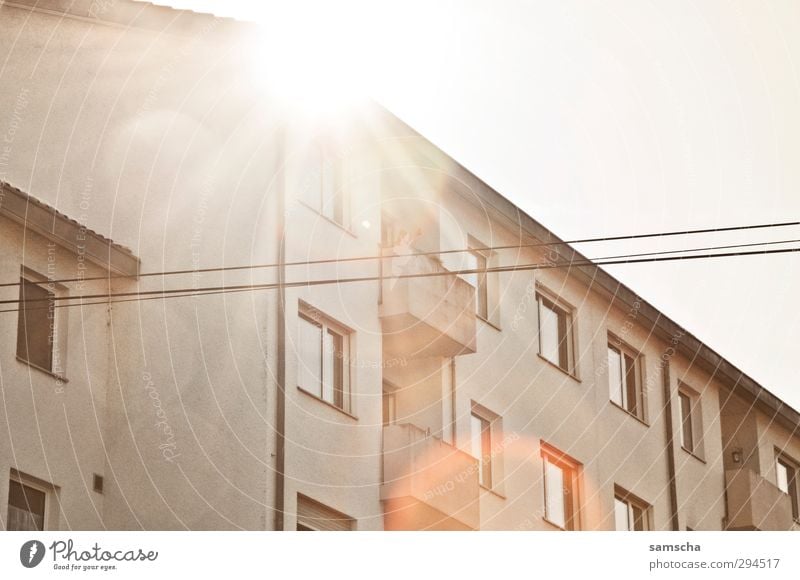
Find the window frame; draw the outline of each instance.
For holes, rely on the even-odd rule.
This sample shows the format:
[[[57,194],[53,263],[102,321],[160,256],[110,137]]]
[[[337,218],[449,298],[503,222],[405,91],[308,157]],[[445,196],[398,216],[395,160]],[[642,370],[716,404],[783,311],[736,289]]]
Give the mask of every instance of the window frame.
[[[536,288],[537,316],[538,356],[542,359],[571,376],[578,379],[578,373],[576,355],[575,308],[537,283]],[[563,328],[565,336],[558,341],[559,363],[552,360],[543,352],[542,331],[542,308],[546,308],[557,315],[561,314],[564,318],[563,327],[559,321],[558,326],[559,330]],[[560,364],[562,353],[566,360],[566,368]]]
[[[357,527],[357,519],[350,516],[302,493],[296,495],[295,526],[295,531],[355,531]],[[329,523],[336,522],[336,524]]]
[[[345,159],[340,153],[340,147],[333,139],[320,137],[312,141],[306,154],[306,160],[302,168],[304,172],[313,171],[318,178],[312,182],[318,183],[319,191],[312,191],[310,186],[306,186],[306,191],[302,192],[301,198],[305,204],[326,219],[350,232],[350,201],[345,182]],[[326,190],[328,180],[333,190],[329,196]],[[332,206],[328,203],[331,199],[335,201]]]
[[[456,414],[457,410],[456,397],[456,365],[454,356],[443,359],[441,370],[442,386],[442,431],[441,435],[442,441],[450,445],[455,445],[457,436],[457,418]]]
[[[609,331],[608,336],[606,354],[609,395],[609,399],[612,404],[643,423],[649,425],[648,401],[644,386],[645,382],[644,371],[645,366],[643,353],[632,347]],[[610,353],[613,349],[619,354],[620,360],[619,374],[621,379],[620,390],[620,401],[615,400],[612,391]],[[630,396],[628,385],[628,372],[625,366],[625,356],[633,360],[634,393],[638,412],[630,409],[628,405],[628,400]]]
[[[576,531],[581,529],[580,515],[581,511],[580,492],[581,464],[573,458],[547,443],[543,441],[540,444],[540,454],[542,459],[544,503],[543,519],[550,524],[562,530],[569,531]],[[561,471],[562,486],[563,526],[548,511],[548,498],[549,488],[547,467],[548,463]]]
[[[776,485],[781,492],[789,496],[791,503],[793,520],[800,523],[800,486],[798,480],[800,476],[800,464],[780,449],[776,449],[775,457]],[[787,473],[787,490],[781,489],[780,480],[778,474],[778,465],[783,465],[791,473]]]
[[[320,335],[319,388],[313,390],[304,385],[300,385],[300,372],[297,373],[297,387],[306,393],[347,414],[352,414],[353,380],[353,373],[351,356],[353,351],[353,331],[315,308],[304,301],[300,301],[298,307],[298,325],[303,321],[315,326],[320,329]],[[326,340],[329,335],[334,337],[334,348],[336,348],[336,338],[340,339],[340,348],[332,353],[331,365],[326,364]],[[326,382],[327,372],[333,372],[332,382],[329,388],[333,394],[330,400],[326,395]],[[297,344],[296,348],[298,368],[303,362]],[[299,341],[299,325],[296,339]]]
[[[683,450],[697,458],[703,460],[704,454],[704,445],[702,413],[702,401],[699,393],[684,383],[679,381],[678,390],[679,424],[679,431],[681,447]],[[687,446],[686,438],[687,434],[686,430],[687,418],[684,414],[686,410],[684,407],[685,400],[688,405],[688,434],[691,438],[690,445]]]
[[[459,274],[458,276],[475,289],[475,311],[476,317],[496,329],[500,330],[499,280],[496,272],[489,271],[493,266],[496,253],[487,249],[487,245],[483,243],[472,235],[468,235],[466,245],[467,249],[463,254],[468,257],[469,262],[464,268],[466,259],[461,259],[461,269],[477,271],[471,274]],[[475,263],[473,268],[472,262],[473,258]],[[470,281],[474,278],[475,283]]]
[[[66,383],[66,361],[68,330],[68,308],[57,308],[55,298],[61,298],[68,295],[68,290],[64,285],[51,281],[45,276],[23,265],[20,270],[19,289],[19,307],[17,319],[17,342],[15,354],[17,360],[24,364],[50,375]],[[48,321],[47,333],[49,350],[49,364],[44,366],[31,359],[27,341],[22,342],[21,335],[24,320],[26,316],[24,293],[25,284],[35,285],[49,294],[46,317]],[[26,347],[21,350],[23,343]]]
[[[476,315],[484,320],[488,320],[489,316],[489,303],[488,280],[487,270],[489,261],[486,255],[482,252],[471,248],[467,253],[475,259],[475,270],[478,270],[475,274],[475,299]]]
[[[397,394],[398,388],[388,381],[384,379],[382,385],[382,426],[386,427],[398,424],[397,423]],[[387,422],[387,410],[390,416]],[[387,406],[387,402],[391,402],[391,405]]]
[[[49,483],[24,473],[12,468],[8,479],[9,483],[9,495],[12,481],[24,487],[28,487],[45,495],[42,526],[44,531],[57,529],[58,513],[58,487]],[[6,515],[6,530],[8,527],[8,508],[12,506],[7,500]]]
[[[478,479],[479,485],[487,489],[492,489],[493,484],[492,469],[492,422],[481,414],[473,409],[470,415],[470,449],[472,456],[476,458],[478,462]],[[476,422],[480,425],[480,455],[476,455],[475,443],[476,439],[475,428]]]
[[[615,484],[614,493],[614,512],[615,531],[652,531],[652,505],[644,500],[619,486]],[[619,530],[616,526],[616,512],[617,502],[624,504],[626,507],[626,515],[628,528],[625,530]],[[642,522],[642,529],[639,530],[635,529],[636,522],[634,510],[638,509],[641,513],[640,521]]]

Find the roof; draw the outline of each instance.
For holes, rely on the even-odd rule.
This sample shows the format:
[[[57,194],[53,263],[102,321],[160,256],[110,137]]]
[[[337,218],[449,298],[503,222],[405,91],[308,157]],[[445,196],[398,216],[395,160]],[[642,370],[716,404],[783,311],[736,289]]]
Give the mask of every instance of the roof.
[[[127,276],[139,276],[140,261],[131,250],[88,228],[84,225],[60,212],[51,206],[5,182],[0,181],[0,214],[22,225],[26,230],[36,232],[78,255],[82,255],[94,263],[111,272]]]
[[[616,304],[637,311],[637,323],[646,328],[652,329],[653,333],[669,344],[675,344],[675,349],[695,364],[702,366],[715,378],[720,380],[739,395],[743,395],[757,407],[794,432],[800,431],[800,413],[673,320],[667,316],[605,270],[594,264],[570,266],[570,274],[581,280],[592,290],[603,293]],[[562,260],[568,264],[573,261],[583,264],[593,261],[583,255],[482,180],[398,117],[387,111],[393,122],[402,131],[426,144],[423,150],[417,152],[421,157],[417,162],[438,169],[444,169],[470,193],[463,197],[474,204],[480,198],[482,209],[493,214],[521,236],[527,235],[540,242],[553,243]]]
[[[4,6],[35,10],[41,12],[124,28],[133,28],[183,36],[201,35],[206,36],[213,31],[213,35],[238,34],[245,28],[255,29],[254,25],[229,18],[225,18],[184,9],[177,9],[144,1],[124,0],[4,0],[0,6]]]

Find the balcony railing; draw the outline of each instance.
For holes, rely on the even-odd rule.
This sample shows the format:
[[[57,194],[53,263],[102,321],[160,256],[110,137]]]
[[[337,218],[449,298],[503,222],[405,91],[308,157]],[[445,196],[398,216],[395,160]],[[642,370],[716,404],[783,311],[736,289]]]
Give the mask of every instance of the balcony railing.
[[[477,460],[470,455],[410,424],[385,426],[383,433],[384,481],[381,490],[381,498],[384,502],[385,528],[397,530],[465,530],[478,529],[480,524],[478,471]]]
[[[439,261],[428,256],[416,255],[410,257],[384,257],[382,267],[383,277],[381,315],[385,351],[393,355],[414,358],[439,356],[446,357],[476,352],[476,338],[475,294],[473,286],[454,274],[449,274]]]
[[[793,520],[790,496],[784,493],[776,486],[754,471],[748,468],[732,469],[725,472],[728,516],[728,529],[737,530],[792,530]]]

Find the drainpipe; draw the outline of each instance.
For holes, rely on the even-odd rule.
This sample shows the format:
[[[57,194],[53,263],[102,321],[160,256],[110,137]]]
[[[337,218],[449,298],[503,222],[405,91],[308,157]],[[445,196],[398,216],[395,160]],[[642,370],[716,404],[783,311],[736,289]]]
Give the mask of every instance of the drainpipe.
[[[664,411],[666,431],[667,454],[669,485],[670,512],[671,526],[673,531],[679,531],[679,521],[677,491],[673,422],[672,415],[672,405],[670,377],[670,365],[668,360],[664,360],[662,368],[664,399]]]
[[[275,479],[274,530],[281,531],[285,529],[284,509],[285,505],[285,428],[286,408],[285,377],[286,373],[285,364],[285,303],[285,233],[286,229],[285,194],[286,187],[285,164],[285,134],[283,130],[278,132],[279,151],[278,156],[279,184],[277,191],[277,204],[278,222],[277,226],[278,238],[277,262],[279,266],[277,270],[278,284],[278,310],[276,318],[277,355],[276,372],[277,385],[275,426],[276,430],[276,456]]]

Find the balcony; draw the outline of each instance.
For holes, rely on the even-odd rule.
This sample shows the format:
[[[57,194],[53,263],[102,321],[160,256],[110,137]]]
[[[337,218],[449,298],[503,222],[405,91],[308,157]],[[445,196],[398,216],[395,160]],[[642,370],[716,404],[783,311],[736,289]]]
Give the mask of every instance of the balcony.
[[[729,470],[725,471],[728,518],[728,529],[735,530],[772,530],[783,531],[792,529],[793,521],[791,501],[788,495],[784,493],[776,486],[752,470],[747,468]]]
[[[447,357],[476,352],[476,337],[475,294],[473,286],[454,274],[442,274],[448,272],[438,261],[428,256],[419,256],[410,258],[383,258],[383,272],[382,303],[380,308],[385,352],[406,358]],[[394,277],[398,275],[435,274],[430,276],[408,277]],[[401,265],[397,260],[406,260]]]
[[[383,431],[383,460],[384,474],[380,497],[384,504],[385,530],[473,530],[479,528],[479,489],[477,459],[409,424],[386,426]]]

